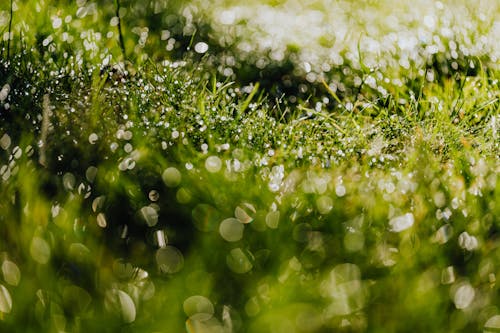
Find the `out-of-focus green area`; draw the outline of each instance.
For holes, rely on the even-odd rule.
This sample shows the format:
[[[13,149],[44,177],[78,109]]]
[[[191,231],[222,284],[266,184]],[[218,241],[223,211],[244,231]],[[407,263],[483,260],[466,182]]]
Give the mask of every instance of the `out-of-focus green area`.
[[[500,26],[496,1],[468,2],[278,1],[245,3],[237,1],[75,1],[17,1],[0,3],[0,332],[495,332],[500,330],[500,316],[497,277],[500,258],[499,101],[498,44],[494,41]]]

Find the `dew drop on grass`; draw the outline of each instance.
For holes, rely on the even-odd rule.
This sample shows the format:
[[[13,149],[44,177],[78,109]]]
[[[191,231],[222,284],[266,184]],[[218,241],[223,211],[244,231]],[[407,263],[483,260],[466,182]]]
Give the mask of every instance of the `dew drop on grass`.
[[[2,264],[1,269],[4,277],[4,281],[9,284],[13,286],[17,286],[19,284],[21,276],[21,273],[18,267],[14,262],[7,260],[5,260]]]
[[[500,332],[500,315],[494,315],[487,320],[484,326],[484,328],[483,333],[493,333]]]
[[[165,169],[162,174],[162,179],[167,187],[176,187],[181,183],[182,177],[180,172],[177,168],[173,167],[168,167],[170,168]]]
[[[30,247],[30,252],[31,256],[34,260],[40,264],[46,264],[49,260],[51,255],[51,251],[48,243],[42,238],[35,236],[32,240]]]
[[[446,243],[452,237],[453,233],[453,228],[450,224],[445,224],[438,229],[434,235],[433,240],[433,241],[438,243],[442,245]]]
[[[475,289],[468,283],[464,283],[459,286],[456,289],[453,296],[453,300],[457,309],[464,309],[470,306],[470,305],[474,299],[475,295]]]
[[[130,131],[128,130],[123,132],[122,138],[127,141],[131,140],[133,136],[133,133]]]
[[[234,211],[235,216],[240,222],[245,224],[250,223],[254,220],[254,216],[256,212],[255,208],[252,204],[246,203],[244,203],[236,207],[235,212]]]
[[[141,216],[147,224],[148,226],[152,227],[156,225],[158,221],[158,215],[157,211],[152,207],[150,206],[145,206],[141,208],[140,213]]]
[[[335,187],[335,192],[338,197],[343,197],[346,193],[346,189],[344,185],[340,184]]]
[[[92,208],[93,212],[97,212],[101,210],[104,204],[106,197],[104,196],[99,196],[94,199],[92,203]]]
[[[196,53],[202,54],[207,52],[209,47],[207,43],[203,42],[199,42],[195,44],[194,49]]]
[[[267,212],[265,219],[266,224],[269,228],[273,229],[277,229],[279,224],[280,216],[280,212],[278,211],[272,211],[268,213]]]
[[[157,230],[155,233],[155,239],[156,245],[160,248],[166,247],[166,246],[168,243],[168,238],[166,232],[163,230]]]
[[[34,154],[34,150],[32,146],[30,145],[29,145],[25,148],[25,152],[28,157],[30,157]]]
[[[91,133],[88,138],[89,143],[93,145],[98,141],[98,135],[95,133]]]
[[[478,248],[478,242],[476,237],[471,235],[466,232],[463,232],[459,235],[458,240],[459,246],[464,249],[468,251],[472,251]]]
[[[220,158],[216,156],[210,156],[206,159],[205,164],[205,168],[206,168],[208,172],[215,173],[221,170],[222,166],[222,162]]]
[[[65,189],[69,191],[73,190],[76,182],[75,176],[71,173],[68,172],[63,175],[63,185]]]
[[[110,149],[113,153],[114,152],[118,149],[119,146],[118,143],[114,142],[113,141],[110,145]]]
[[[203,296],[199,295],[195,295],[187,298],[183,303],[183,309],[186,315],[192,320],[205,321],[213,317],[214,311],[214,307],[211,301],[207,298]]]
[[[226,257],[226,263],[232,272],[242,274],[249,272],[253,267],[249,257],[241,248],[236,248],[231,250],[229,254]]]
[[[6,132],[0,139],[0,147],[5,150],[6,150],[10,147],[11,143],[11,139],[10,137]]]
[[[104,213],[99,213],[96,218],[98,226],[102,228],[106,228],[107,224],[107,222],[106,217]]]
[[[125,292],[121,290],[112,290],[107,292],[106,293],[105,300],[107,306],[118,312],[124,323],[131,323],[135,321],[136,315],[136,310],[135,305],[131,297]]]
[[[447,284],[453,284],[451,283],[455,282],[455,275],[454,268],[453,266],[449,266],[445,268],[444,268],[441,273],[441,283],[446,285]]]
[[[154,190],[151,190],[148,195],[149,200],[153,202],[154,202],[158,201],[160,196],[158,191]]]
[[[183,268],[184,263],[184,259],[182,253],[176,248],[172,246],[167,246],[157,250],[156,255],[156,260],[158,267],[161,272],[170,274],[178,272]]]
[[[53,218],[57,217],[60,213],[61,212],[61,208],[59,204],[54,204],[51,208],[51,214],[52,218]]]
[[[6,85],[3,85],[1,90],[0,91],[0,102],[4,102],[7,98],[9,93],[10,93],[11,88],[9,84],[4,84]]]
[[[222,238],[229,242],[236,242],[242,239],[243,236],[244,226],[240,221],[234,218],[229,218],[222,221],[219,226],[219,232]]]
[[[319,213],[323,215],[328,214],[331,210],[333,207],[333,201],[329,196],[323,195],[324,196],[320,196],[316,201],[316,205]]]
[[[88,167],[85,174],[86,174],[86,178],[91,184],[94,181],[97,174],[97,168],[95,166],[92,166]]]
[[[390,231],[395,232],[401,232],[413,226],[414,220],[413,214],[411,213],[406,213],[406,214],[399,216],[393,218],[389,221]]]
[[[4,286],[0,284],[0,312],[6,313],[10,313],[12,309],[12,299],[10,294],[8,290]]]
[[[15,159],[19,159],[22,155],[22,151],[20,147],[18,146],[17,146],[13,148],[12,153],[12,154]]]

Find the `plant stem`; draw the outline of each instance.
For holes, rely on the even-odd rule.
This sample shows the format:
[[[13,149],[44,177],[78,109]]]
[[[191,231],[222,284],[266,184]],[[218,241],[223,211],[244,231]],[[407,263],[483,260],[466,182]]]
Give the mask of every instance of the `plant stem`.
[[[10,3],[10,12],[9,27],[8,32],[7,51],[7,59],[11,60],[10,59],[10,49],[11,33],[12,29],[13,13],[13,0],[11,0]]]
[[[124,63],[125,63],[126,57],[126,51],[123,36],[121,22],[120,13],[119,15],[120,7],[120,0],[115,0],[116,8],[116,16],[118,20],[118,25],[117,25],[119,36],[119,42],[123,58]]]

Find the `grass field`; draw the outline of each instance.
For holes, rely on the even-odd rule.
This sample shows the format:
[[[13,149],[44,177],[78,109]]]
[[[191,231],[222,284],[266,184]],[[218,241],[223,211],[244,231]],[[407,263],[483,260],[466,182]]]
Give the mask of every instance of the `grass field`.
[[[496,277],[500,272],[500,138],[500,73],[499,62],[500,4],[495,1],[323,1],[198,1],[2,1],[0,14],[0,332],[500,332],[500,295]]]

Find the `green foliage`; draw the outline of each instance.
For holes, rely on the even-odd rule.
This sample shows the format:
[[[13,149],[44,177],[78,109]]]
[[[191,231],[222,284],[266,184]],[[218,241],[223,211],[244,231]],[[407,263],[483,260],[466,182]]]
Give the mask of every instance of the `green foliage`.
[[[256,62],[271,53],[238,54],[237,40],[229,46],[219,42],[217,23],[194,2],[120,1],[127,62],[122,64],[112,2],[15,2],[14,39],[2,48],[0,62],[0,331],[139,332],[366,332],[472,332],[498,330],[499,218],[499,74],[488,55],[475,58],[462,54],[452,57],[442,50],[419,65],[417,60],[399,73],[371,68],[361,48],[357,62],[344,51],[345,62],[314,82],[296,63],[303,46],[287,45],[290,54],[262,69]],[[337,41],[327,34],[319,39],[322,48],[333,47]],[[175,39],[173,48],[166,53],[162,32]],[[224,74],[229,57],[234,57],[233,75]],[[270,7],[284,10],[285,1],[267,1]],[[207,42],[209,53],[195,51],[198,42]],[[310,4],[316,10],[326,10],[320,0]],[[379,80],[377,74],[393,75],[390,81]],[[0,15],[10,9],[2,2]],[[230,8],[232,1],[227,1],[219,8]],[[379,8],[369,1],[366,8]],[[393,53],[387,62],[400,57]]]

